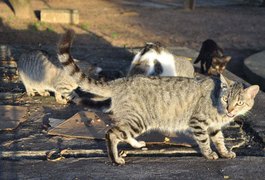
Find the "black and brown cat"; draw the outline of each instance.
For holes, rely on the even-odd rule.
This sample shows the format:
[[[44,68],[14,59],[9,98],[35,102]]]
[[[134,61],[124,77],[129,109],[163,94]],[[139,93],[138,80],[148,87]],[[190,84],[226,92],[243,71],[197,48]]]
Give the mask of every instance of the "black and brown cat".
[[[214,40],[208,39],[202,43],[202,46],[200,50],[199,55],[195,61],[194,64],[201,62],[201,72],[202,74],[217,75],[223,73],[227,64],[231,59],[231,56],[225,56],[223,52],[223,49],[219,46],[217,44]]]

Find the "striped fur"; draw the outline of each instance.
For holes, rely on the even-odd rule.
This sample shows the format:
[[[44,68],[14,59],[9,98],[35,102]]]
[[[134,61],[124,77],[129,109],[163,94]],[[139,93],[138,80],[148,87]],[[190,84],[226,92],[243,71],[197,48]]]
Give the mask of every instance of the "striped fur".
[[[85,74],[81,72],[77,65],[75,63],[70,53],[71,44],[72,42],[72,38],[74,37],[74,33],[72,30],[68,30],[65,35],[63,35],[58,45],[58,52],[59,50],[58,58],[71,77],[72,77],[77,80],[80,85],[80,86],[84,91],[88,91],[95,94],[108,98],[109,97],[111,97],[111,91],[109,88],[108,83],[104,83],[100,81],[95,80],[89,77],[87,78]]]
[[[159,43],[146,43],[145,47],[140,51],[136,54],[131,64],[130,68],[128,72],[128,76],[130,76],[138,74],[142,74],[148,76],[171,76],[188,77],[193,78],[194,76],[194,68],[191,62],[184,57],[176,57],[172,54]]]
[[[224,139],[221,130],[222,127],[232,121],[236,116],[244,114],[251,109],[254,103],[254,99],[259,89],[258,85],[254,85],[244,89],[242,84],[230,81],[222,76],[220,80],[209,78],[198,80],[193,78],[175,77],[152,77],[138,76],[123,78],[108,82],[97,82],[88,77],[83,74],[74,63],[69,53],[65,52],[65,58],[60,58],[65,68],[77,81],[80,87],[90,92],[111,98],[111,108],[114,118],[114,125],[106,134],[106,138],[109,158],[116,164],[124,164],[125,160],[119,156],[117,145],[121,142],[127,142],[133,147],[140,148],[145,146],[145,142],[136,140],[135,138],[148,131],[155,129],[170,133],[178,131],[185,131],[190,130],[199,146],[202,154],[209,159],[218,159],[217,153],[212,150],[210,146],[210,141],[213,141],[220,155],[226,158],[234,158],[236,155],[225,147]]]
[[[65,72],[57,57],[56,56],[52,56],[47,52],[39,50],[32,50],[32,51],[22,54],[19,59],[18,64],[18,69],[20,77],[25,87],[26,91],[29,96],[35,96],[36,92],[42,96],[48,96],[51,94],[48,92],[54,92],[56,101],[61,104],[65,104],[71,100],[78,104],[80,99],[74,90],[78,87],[78,85],[75,80],[69,74]],[[94,76],[96,76],[100,69],[99,67],[95,67],[91,65],[88,69],[88,73]],[[70,43],[64,46],[60,46],[60,53],[62,53],[69,50],[71,46],[73,37],[70,37]]]
[[[35,96],[35,91],[42,96],[49,96],[50,91],[55,93],[55,97],[57,102],[62,104],[66,104],[70,100],[74,98],[78,98],[78,96],[74,91],[78,86],[74,79],[70,75],[66,74],[62,67],[56,58],[50,56],[45,51],[35,50],[30,52],[22,54],[19,59],[18,64],[18,69],[20,77],[26,89],[27,94],[30,96]]]

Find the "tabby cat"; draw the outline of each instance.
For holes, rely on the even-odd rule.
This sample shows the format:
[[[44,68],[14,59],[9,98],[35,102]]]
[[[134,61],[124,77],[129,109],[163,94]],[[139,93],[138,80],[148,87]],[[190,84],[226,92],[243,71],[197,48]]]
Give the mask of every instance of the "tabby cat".
[[[58,59],[58,58],[48,54],[46,51],[40,50],[32,50],[32,51],[22,54],[19,59],[18,64],[18,71],[21,79],[25,87],[28,96],[35,96],[36,92],[42,96],[50,96],[50,91],[55,93],[55,98],[58,103],[62,104],[66,104],[69,100],[73,100],[75,103],[79,103],[79,99],[80,100],[74,90],[79,86],[75,81],[70,75],[65,72]],[[96,74],[100,72],[100,67],[92,67],[92,64],[90,68],[89,67],[90,74]]]
[[[139,52],[136,54],[131,64],[128,74],[128,76],[130,76],[138,74],[142,74],[148,76],[173,76],[190,77],[194,77],[194,68],[191,62],[184,57],[176,57],[167,50],[158,42],[154,43],[146,43],[145,47]]]
[[[199,55],[195,61],[194,64],[201,62],[201,73],[206,74],[204,73],[208,73],[210,68],[211,68],[210,73],[216,71],[214,72],[218,72],[220,71],[219,69],[220,65],[217,69],[212,63],[213,59],[215,59],[222,64],[223,64],[222,67],[224,67],[231,58],[230,56],[224,56],[222,48],[219,47],[216,42],[210,39],[206,39],[208,40],[204,41],[200,50]],[[221,70],[222,71],[225,69]]]
[[[255,85],[246,88],[240,83],[231,81],[225,78],[221,75],[220,79],[214,79],[209,77],[199,80],[194,78],[176,77],[160,77],[154,76],[150,77],[142,76],[136,76],[119,79],[107,82],[96,81],[82,73],[78,67],[74,62],[70,54],[70,45],[74,32],[69,30],[65,40],[60,49],[60,61],[69,74],[76,80],[81,88],[86,91],[106,97],[111,98],[111,109],[113,113],[115,125],[107,131],[106,138],[109,158],[116,164],[124,164],[125,160],[119,155],[117,146],[121,142],[128,142],[132,147],[139,148],[146,146],[145,141],[137,141],[135,138],[147,131],[156,129],[168,132],[185,131],[190,130],[193,134],[195,139],[198,144],[202,154],[208,159],[218,159],[217,153],[212,150],[210,144],[210,139],[214,143],[220,155],[225,158],[235,158],[236,154],[226,148],[221,128],[225,125],[229,124],[236,116],[243,115],[249,111],[253,106],[255,97],[259,90],[259,86]]]

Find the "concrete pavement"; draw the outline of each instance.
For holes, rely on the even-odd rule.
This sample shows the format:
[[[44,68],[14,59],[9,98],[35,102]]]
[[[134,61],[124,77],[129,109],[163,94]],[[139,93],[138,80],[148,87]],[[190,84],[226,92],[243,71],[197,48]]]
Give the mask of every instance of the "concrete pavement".
[[[81,179],[129,179],[192,179],[201,180],[210,179],[254,179],[259,180],[264,179],[265,165],[265,157],[252,157],[248,156],[246,157],[238,157],[232,160],[222,159],[211,161],[205,159],[201,157],[134,157],[128,158],[129,163],[124,166],[113,166],[109,164],[107,158],[75,159],[67,159],[57,162],[41,161],[37,160],[33,161],[24,160],[20,161],[1,161],[1,170],[0,175],[1,179],[40,179],[44,180],[57,179]]]

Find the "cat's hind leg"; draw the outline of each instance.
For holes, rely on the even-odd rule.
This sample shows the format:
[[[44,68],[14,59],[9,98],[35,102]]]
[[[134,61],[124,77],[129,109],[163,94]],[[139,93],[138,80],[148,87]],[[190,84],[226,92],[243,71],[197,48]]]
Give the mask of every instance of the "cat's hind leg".
[[[35,96],[36,95],[33,87],[31,81],[27,79],[24,75],[20,73],[20,78],[23,83],[24,86],[27,94],[29,96]]]
[[[35,96],[36,94],[36,93],[33,88],[28,85],[24,84],[26,91],[27,95],[31,97]]]
[[[120,155],[118,153],[118,143],[125,139],[127,137],[123,136],[127,134],[117,126],[112,128],[106,133],[105,139],[106,138],[107,147],[108,151],[108,155],[112,162],[120,165],[125,164],[125,162],[124,158],[120,157]]]
[[[113,162],[117,164],[125,164],[125,162],[124,158],[121,157],[118,152],[118,143],[121,142],[125,142],[129,143],[132,147],[136,148],[140,148],[146,146],[146,143],[143,141],[138,141],[131,136],[131,134],[129,126],[125,125],[119,125],[121,126],[116,126],[110,129],[106,134],[106,140],[108,152],[108,155],[109,157],[112,161]]]
[[[146,128],[143,128],[147,125],[138,122],[137,120],[133,118],[132,114],[127,114],[127,117],[124,117],[123,118],[123,123],[126,119],[127,118],[127,123],[122,124],[118,124],[114,127],[111,128],[106,134],[106,139],[108,151],[108,154],[113,163],[120,164],[125,164],[125,160],[118,154],[118,147],[117,147],[119,142],[126,142],[133,146],[133,147],[138,148],[144,147],[146,145],[144,141],[138,141],[134,138],[138,136],[144,132]]]
[[[226,147],[224,141],[224,137],[222,132],[221,129],[214,129],[209,132],[209,134],[216,148],[222,157],[231,159],[236,157],[236,155],[233,151],[229,151]]]
[[[33,97],[37,94],[32,90],[26,90],[28,96]]]

